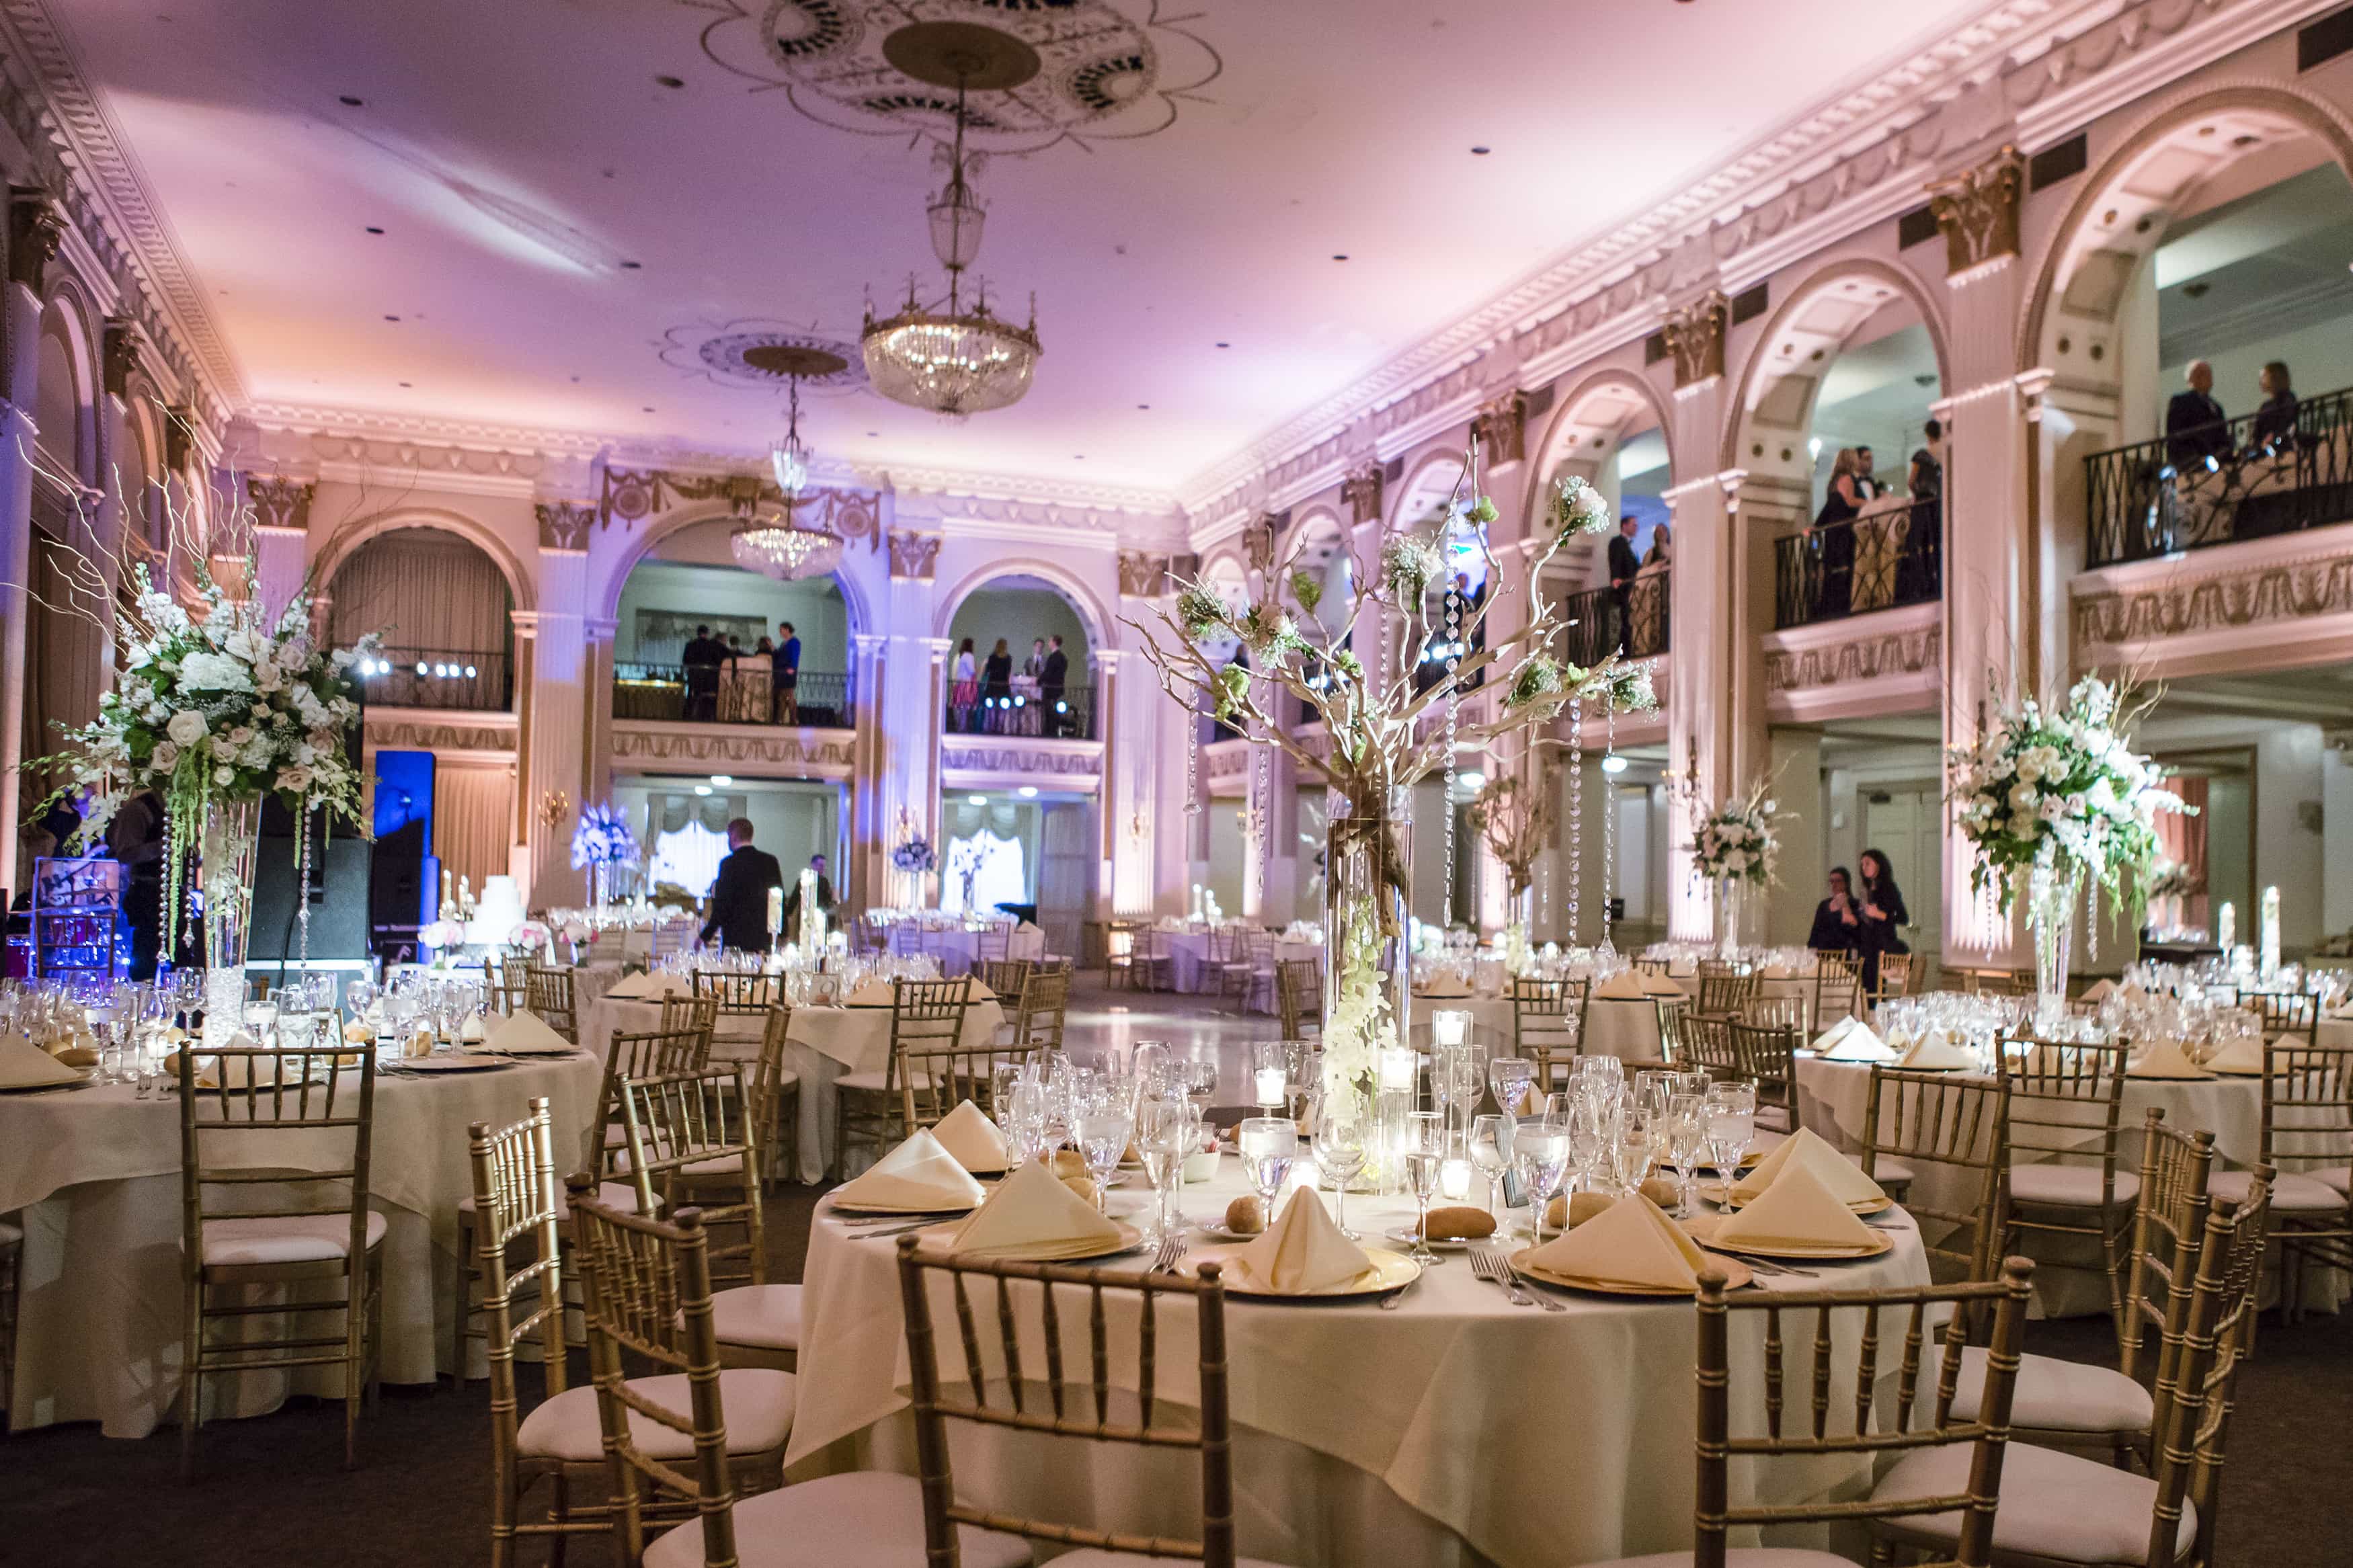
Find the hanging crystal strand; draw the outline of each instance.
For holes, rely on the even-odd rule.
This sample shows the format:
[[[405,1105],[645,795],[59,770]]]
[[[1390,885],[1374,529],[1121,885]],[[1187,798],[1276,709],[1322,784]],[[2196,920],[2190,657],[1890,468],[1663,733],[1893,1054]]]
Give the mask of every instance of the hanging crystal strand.
[[[1445,593],[1445,644],[1444,678],[1448,683],[1444,709],[1446,755],[1444,798],[1445,857],[1443,931],[1451,933],[1454,923],[1457,760],[1455,747],[1458,733],[1460,693],[1455,676],[1461,660],[1461,601],[1453,578],[1450,574]]]
[[[1615,954],[1614,942],[1610,931],[1613,890],[1616,878],[1615,851],[1616,815],[1613,793],[1605,775],[1604,786],[1602,850],[1604,860],[1601,891],[1601,940],[1599,945],[1602,952]],[[1607,755],[1615,755],[1615,706],[1611,705],[1605,708]]]
[[[1271,740],[1255,748],[1254,766],[1257,784],[1254,816],[1255,847],[1259,868],[1259,923],[1265,923],[1266,894],[1271,868],[1271,816],[1270,795],[1271,784]],[[1271,710],[1281,700],[1270,682],[1265,695],[1267,706]]]
[[[1569,724],[1571,760],[1567,832],[1568,873],[1566,912],[1568,945],[1574,947],[1581,943],[1581,927],[1579,923],[1580,889],[1583,876],[1581,824],[1584,786],[1583,763],[1584,753],[1582,700],[1581,696],[1571,698]]]
[[[1201,808],[1198,785],[1200,711],[1198,700],[1187,711],[1187,788],[1184,812],[1186,868],[1180,886],[1181,891],[1190,880],[1192,863],[1200,843]],[[1195,912],[1188,900],[1185,911],[1189,916]]]
[[[2086,963],[2096,964],[2098,958],[2098,936],[2101,915],[2101,889],[2095,879],[2092,884],[2087,906],[2086,925]]]
[[[308,969],[308,942],[311,917],[308,880],[308,850],[310,847],[312,813],[310,798],[306,794],[302,808],[298,814],[298,832],[294,886],[297,901],[299,932],[298,968]]]

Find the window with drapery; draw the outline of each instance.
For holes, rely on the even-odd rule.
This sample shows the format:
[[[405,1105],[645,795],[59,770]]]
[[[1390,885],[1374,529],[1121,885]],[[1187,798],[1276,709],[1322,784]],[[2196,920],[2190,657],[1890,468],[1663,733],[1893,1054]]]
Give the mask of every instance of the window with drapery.
[[[327,589],[332,601],[331,636],[344,647],[366,632],[378,632],[389,647],[503,656],[510,648],[512,601],[507,580],[495,561],[480,547],[456,534],[427,527],[387,532],[365,542],[340,565]]]

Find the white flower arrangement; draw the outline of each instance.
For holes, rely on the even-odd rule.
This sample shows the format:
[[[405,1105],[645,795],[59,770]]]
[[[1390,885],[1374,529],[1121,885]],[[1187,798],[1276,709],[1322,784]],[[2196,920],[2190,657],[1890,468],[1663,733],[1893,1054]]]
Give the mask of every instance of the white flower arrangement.
[[[427,923],[418,930],[418,941],[424,946],[437,950],[448,950],[462,946],[466,941],[466,928],[461,921],[445,919]]]
[[[636,863],[639,854],[638,844],[625,815],[611,804],[588,805],[580,812],[570,845],[570,863],[576,869],[600,864],[608,866]]]
[[[1778,852],[1778,828],[1782,818],[1776,801],[1767,796],[1768,782],[1759,782],[1741,799],[1700,815],[1694,829],[1694,873],[1703,879],[1715,883],[1748,882],[1761,886],[1772,883]]]
[[[1996,889],[2001,910],[2010,909],[2016,872],[2040,869],[2069,881],[2087,877],[2106,893],[2143,897],[2159,854],[2154,822],[2160,812],[2187,810],[2178,795],[2162,786],[2162,770],[2131,749],[2126,736],[2147,705],[2126,709],[2116,686],[2089,676],[2074,685],[2063,709],[2049,712],[2031,698],[1994,719],[1976,742],[1948,751],[1949,796],[1958,827],[1976,848],[1972,887]]]

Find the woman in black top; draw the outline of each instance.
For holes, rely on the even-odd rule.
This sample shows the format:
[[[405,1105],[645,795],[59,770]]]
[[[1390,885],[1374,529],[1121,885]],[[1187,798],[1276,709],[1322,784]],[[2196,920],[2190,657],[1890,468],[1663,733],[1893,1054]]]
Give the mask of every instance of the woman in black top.
[[[1862,982],[1867,993],[1876,992],[1881,954],[1904,954],[1911,951],[1899,932],[1911,920],[1885,854],[1876,848],[1865,849],[1858,860],[1861,886],[1862,940],[1857,944],[1862,954]]]
[[[2261,373],[2259,384],[2266,398],[2261,405],[2253,427],[2251,446],[2260,452],[2278,452],[2292,446],[2298,420],[2298,399],[2292,388],[2289,369],[2284,362],[2267,362]]]
[[[1817,952],[1849,952],[1857,950],[1861,938],[1861,910],[1852,895],[1852,878],[1846,867],[1832,868],[1828,878],[1829,896],[1818,904],[1807,945]]]
[[[983,691],[984,706],[988,717],[987,728],[994,733],[1009,728],[1012,661],[1007,639],[998,638],[985,663],[983,673]]]
[[[1855,547],[1854,529],[1850,524],[1868,497],[1861,472],[1861,459],[1855,448],[1842,448],[1837,453],[1823,504],[1816,517],[1811,531],[1819,555],[1816,608],[1820,617],[1830,618],[1845,616],[1851,608]]]

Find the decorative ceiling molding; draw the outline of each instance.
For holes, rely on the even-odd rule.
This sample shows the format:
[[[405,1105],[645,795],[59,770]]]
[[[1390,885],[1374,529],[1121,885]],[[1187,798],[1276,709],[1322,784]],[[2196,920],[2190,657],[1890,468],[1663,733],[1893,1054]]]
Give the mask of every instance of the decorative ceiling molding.
[[[1691,185],[1581,244],[1187,481],[1177,491],[1189,515],[1220,521],[1240,506],[1279,503],[1296,495],[1291,478],[1328,472],[1335,443],[1372,438],[1387,451],[1398,412],[1492,356],[1517,365],[1527,386],[1654,329],[1664,299],[1709,281],[1735,289],[1856,227],[1922,205],[1936,155],[1976,146],[1984,132],[2014,123],[2031,146],[2231,50],[2333,6],[2331,0],[2000,0],[1946,37],[1809,110]]]

